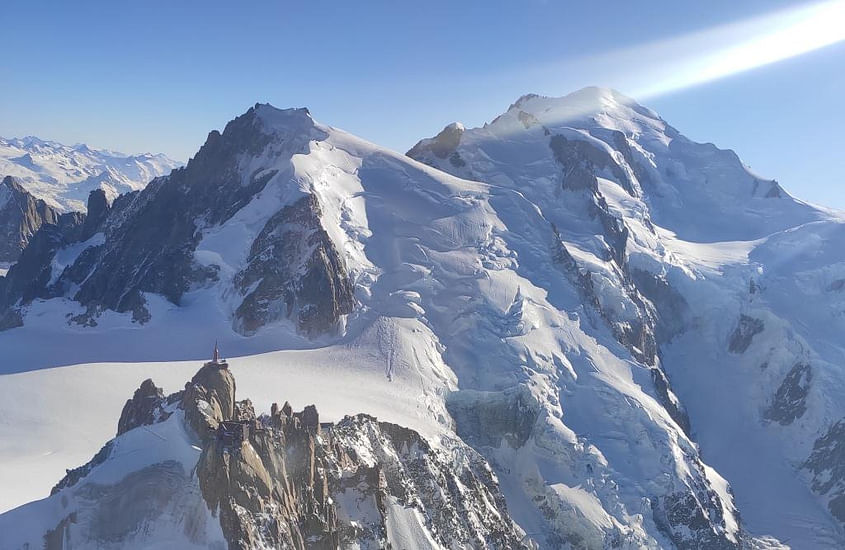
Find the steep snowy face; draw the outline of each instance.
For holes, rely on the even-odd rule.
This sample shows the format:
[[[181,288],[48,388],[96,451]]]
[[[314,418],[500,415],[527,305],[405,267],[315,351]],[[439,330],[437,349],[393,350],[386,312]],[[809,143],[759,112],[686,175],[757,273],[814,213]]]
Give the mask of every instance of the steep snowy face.
[[[182,164],[162,154],[127,155],[111,151],[92,149],[83,144],[68,146],[30,136],[22,139],[10,139],[0,138],[0,175],[10,175],[16,177],[29,192],[59,211],[84,210],[88,194],[95,189],[104,189],[110,201],[123,193],[141,189],[154,178],[168,173]]]
[[[118,423],[118,433],[87,464],[70,470],[54,487],[50,497],[0,515],[0,548],[235,548],[353,549],[370,548],[529,548],[522,543],[524,535],[511,521],[495,475],[483,458],[452,435],[431,442],[412,430],[365,415],[348,416],[336,423],[322,423],[313,404],[296,413],[287,402],[281,407],[274,403],[269,414],[256,415],[251,400],[236,401],[234,377],[227,367],[211,361],[200,369],[182,391],[167,396],[150,380],[145,380],[124,407]]]
[[[453,132],[448,128],[437,137],[419,142],[408,154],[414,158],[461,176],[524,190],[539,189],[563,182],[569,189],[579,185],[574,176],[561,174],[560,164],[568,165],[558,151],[563,143],[586,154],[596,176],[613,181],[629,196],[646,198],[651,220],[688,241],[725,241],[753,239],[819,218],[818,212],[791,197],[773,180],[766,180],[752,173],[732,151],[690,141],[660,118],[657,114],[612,89],[586,88],[561,98],[551,98],[534,95],[523,96],[503,114],[484,127],[460,132],[460,139],[447,139]]]
[[[843,217],[794,200],[773,181],[754,176],[732,152],[687,140],[654,113],[613,91],[590,87],[560,99],[525,95],[491,123],[471,130],[452,124],[437,136],[420,142],[407,154],[442,170],[519,194],[553,230],[558,260],[581,295],[637,361],[652,366],[654,390],[674,420],[695,437],[708,461],[731,483],[750,531],[790,540],[807,549],[842,546],[843,471],[835,463],[840,456],[845,378],[840,367],[845,353],[838,336],[842,330],[841,276]]]

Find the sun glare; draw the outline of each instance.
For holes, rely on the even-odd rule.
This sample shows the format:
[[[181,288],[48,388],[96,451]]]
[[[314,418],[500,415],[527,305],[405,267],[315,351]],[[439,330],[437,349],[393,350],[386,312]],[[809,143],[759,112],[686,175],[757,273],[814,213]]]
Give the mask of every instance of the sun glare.
[[[724,26],[642,47],[653,52],[652,59],[664,61],[658,69],[663,76],[635,89],[635,96],[640,99],[654,96],[736,74],[810,52],[845,40],[845,0],[836,0],[776,13],[740,23]]]

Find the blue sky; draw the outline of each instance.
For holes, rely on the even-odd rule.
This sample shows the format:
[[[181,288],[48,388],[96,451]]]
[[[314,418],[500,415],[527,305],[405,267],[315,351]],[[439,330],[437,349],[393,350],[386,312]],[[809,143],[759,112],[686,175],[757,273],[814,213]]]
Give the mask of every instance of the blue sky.
[[[203,142],[207,134],[259,101],[282,107],[307,105],[317,119],[402,151],[457,119],[472,127],[492,119],[519,96],[529,92],[558,96],[588,85],[611,86],[640,100],[689,137],[733,149],[761,176],[776,178],[795,195],[814,202],[845,209],[845,107],[845,42],[701,84],[639,95],[650,75],[673,72],[669,64],[722,48],[724,40],[769,28],[762,25],[718,31],[735,22],[753,20],[803,4],[776,0],[685,2],[654,0],[647,2],[466,1],[392,2],[259,2],[255,1],[29,2],[9,0],[0,11],[4,52],[0,57],[0,136],[13,137],[28,135],[131,152],[161,151],[185,161]]]

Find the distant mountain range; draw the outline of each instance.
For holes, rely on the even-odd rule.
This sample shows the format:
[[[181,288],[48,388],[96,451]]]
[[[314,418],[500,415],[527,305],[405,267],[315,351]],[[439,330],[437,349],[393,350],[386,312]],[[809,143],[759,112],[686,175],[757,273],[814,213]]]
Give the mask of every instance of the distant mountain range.
[[[14,176],[24,188],[37,198],[44,200],[47,205],[59,211],[84,210],[88,195],[93,189],[103,189],[108,199],[112,200],[119,194],[141,189],[153,178],[166,174],[182,164],[161,154],[128,155],[113,151],[93,149],[83,144],[70,146],[29,136],[24,138],[7,139],[0,137],[0,177]]]
[[[20,507],[0,515],[0,543],[16,548],[69,540],[81,546],[258,548],[312,543],[347,548],[539,547],[543,548],[816,549],[845,547],[845,215],[803,203],[771,180],[751,172],[734,152],[689,140],[654,112],[613,90],[589,87],[562,98],[525,95],[483,128],[451,124],[402,155],[313,120],[308,110],[256,105],[215,132],[185,166],[115,199],[101,188],[86,193],[87,212],[47,211],[0,283],[0,343],[3,355],[0,420],[0,466],[0,505]],[[254,402],[234,400],[234,381],[189,377],[214,338],[232,355],[228,364]],[[328,423],[318,438],[316,419],[270,406],[279,397],[315,404]],[[308,448],[306,455],[281,451],[288,436]],[[251,425],[233,441],[228,421]],[[145,378],[154,376],[175,393],[170,397]]]

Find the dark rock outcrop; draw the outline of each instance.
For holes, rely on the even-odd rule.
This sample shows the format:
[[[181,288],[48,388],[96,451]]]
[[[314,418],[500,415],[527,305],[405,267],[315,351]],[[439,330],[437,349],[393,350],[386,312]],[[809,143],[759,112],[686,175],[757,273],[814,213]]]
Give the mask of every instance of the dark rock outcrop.
[[[464,130],[463,126],[457,123],[452,123],[447,126],[438,134],[433,138],[418,142],[407,154],[410,158],[419,158],[424,156],[429,153],[440,159],[445,159],[455,154],[456,150],[460,143]]]
[[[134,428],[145,425],[149,425],[166,418],[167,413],[162,410],[165,402],[163,390],[155,385],[151,379],[146,379],[135,392],[132,399],[128,400],[124,406],[119,420],[117,434],[118,436]]]
[[[105,223],[111,210],[111,206],[107,198],[105,191],[101,189],[97,189],[90,192],[87,203],[87,214],[81,231],[80,240],[85,241],[92,237]]]
[[[415,431],[395,424],[379,422],[368,414],[345,418],[330,428],[329,434],[334,447],[338,449],[331,461],[329,489],[332,494],[355,494],[362,498],[373,498],[377,509],[387,511],[380,513],[381,518],[369,524],[358,522],[365,532],[383,532],[387,521],[392,521],[390,506],[419,512],[437,545],[446,548],[467,548],[516,549],[525,548],[521,535],[515,532],[497,481],[488,464],[478,453],[456,441],[443,441],[443,448],[436,449]],[[387,539],[369,538],[371,546],[386,547]],[[345,547],[356,539],[341,536],[341,544]],[[348,523],[342,522],[343,534],[352,532]],[[341,505],[342,516],[348,517],[350,510]]]
[[[667,377],[661,368],[651,367],[650,370],[652,376],[652,380],[659,400],[661,404],[667,411],[673,420],[679,425],[686,435],[691,437],[691,427],[689,418],[685,409],[678,398],[672,391]]]
[[[41,226],[45,224],[56,224],[60,213],[40,199],[37,199],[31,194],[16,180],[10,176],[6,176],[0,184],[0,263],[11,263],[16,262],[21,253]]]
[[[773,397],[769,406],[764,412],[764,419],[775,421],[783,425],[789,425],[806,412],[806,400],[813,377],[813,373],[810,363],[798,362],[790,369]]]
[[[672,287],[665,276],[655,274],[639,269],[630,269],[631,279],[640,293],[654,305],[656,312],[655,336],[659,344],[671,341],[675,336],[683,332],[691,323],[692,313],[689,305],[681,293]]]
[[[457,434],[475,447],[487,447],[498,448],[503,441],[515,449],[525,444],[532,432],[539,413],[540,407],[528,388],[521,385],[501,392],[488,392],[472,390],[463,390],[451,393],[447,399],[446,404],[451,416],[455,419]]]
[[[143,294],[148,292],[162,295],[174,304],[179,304],[182,296],[192,284],[200,284],[215,277],[214,273],[193,263],[193,253],[201,237],[199,224],[216,225],[225,221],[246,204],[267,184],[273,173],[249,174],[244,178],[239,166],[240,154],[258,154],[271,143],[273,137],[260,131],[260,122],[253,108],[228,124],[223,133],[211,132],[206,142],[186,167],[175,170],[168,176],[156,179],[134,197],[123,216],[110,217],[105,245],[99,252],[96,267],[84,280],[74,298],[91,309],[111,309],[118,312],[131,312],[136,321],[148,321],[149,315]]]
[[[831,425],[826,433],[815,441],[811,454],[802,466],[812,474],[811,487],[813,491],[828,498],[828,508],[833,516],[845,525],[845,418]]]
[[[715,530],[712,526],[723,524],[722,509],[714,492],[702,488],[697,494],[690,490],[663,496],[652,501],[652,510],[655,523],[668,537],[678,550],[740,550],[741,544],[726,537],[725,533]]]
[[[316,335],[330,327],[343,315],[350,312],[354,304],[351,284],[332,241],[321,225],[319,204],[313,195],[307,195],[272,216],[252,244],[246,267],[235,277],[235,287],[246,296],[236,311],[235,328],[241,333],[252,334],[261,326],[284,317],[294,319],[299,329],[305,334]]]
[[[235,409],[235,380],[228,368],[221,368],[213,364],[207,364],[200,369],[186,385],[181,399],[182,407],[185,411],[186,420],[200,438],[207,440],[213,439],[212,431],[217,429],[221,422],[232,420]]]
[[[249,402],[238,402],[235,407],[237,423],[220,423],[215,437],[207,438],[196,470],[205,501],[218,516],[230,548],[278,547],[328,549],[363,544],[381,548],[389,545],[387,524],[394,505],[418,510],[438,542],[445,547],[520,548],[521,542],[507,516],[506,507],[493,474],[480,455],[463,446],[468,459],[460,471],[455,472],[450,457],[440,454],[414,431],[364,415],[347,417],[337,424],[321,424],[314,405],[295,413],[287,403],[281,408],[274,404],[270,415],[256,417]],[[196,401],[184,403],[186,407],[208,408]],[[359,508],[377,512],[361,518]],[[195,382],[207,396],[215,392]],[[240,435],[233,438],[227,435],[234,426]]]
[[[554,263],[564,272],[581,295],[585,303],[590,305],[603,321],[610,327],[616,340],[628,349],[635,358],[648,365],[654,365],[657,359],[656,316],[653,305],[644,298],[628,275],[627,260],[615,268],[615,274],[622,282],[624,292],[637,309],[637,316],[626,319],[617,319],[612,312],[603,307],[590,271],[582,268],[568,250],[562,240],[556,227],[552,225],[554,237],[552,257]]]
[[[564,184],[567,188],[597,190],[596,174],[603,170],[608,170],[616,180],[630,195],[635,196],[636,192],[632,180],[622,167],[614,160],[608,152],[596,145],[577,139],[569,139],[561,135],[555,135],[550,137],[550,146],[558,163],[565,167]]]
[[[740,354],[745,352],[752,343],[753,338],[764,330],[765,326],[763,321],[743,314],[742,313],[735,329],[731,335],[728,347],[728,350],[732,353]]]
[[[51,262],[57,250],[78,241],[85,218],[84,214],[73,212],[59,215],[55,222],[42,225],[19,256],[17,261],[9,270],[6,277],[0,280],[0,318],[14,315],[15,310],[37,298],[47,298],[53,295],[54,282]]]

